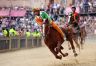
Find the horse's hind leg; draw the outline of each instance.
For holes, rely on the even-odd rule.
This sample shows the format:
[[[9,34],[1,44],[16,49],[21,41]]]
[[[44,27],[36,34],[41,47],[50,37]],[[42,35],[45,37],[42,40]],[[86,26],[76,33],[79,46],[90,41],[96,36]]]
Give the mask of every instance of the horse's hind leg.
[[[72,38],[69,38],[69,41],[73,51],[75,57],[76,56],[78,55],[75,50],[75,49]]]
[[[73,39],[75,43],[79,50],[80,52],[80,46],[78,42],[78,36],[76,34]]]
[[[54,55],[57,59],[62,59],[62,58],[61,54],[59,57],[57,54],[57,53],[54,48],[49,48],[50,50]]]
[[[83,49],[84,41],[84,39],[81,35],[80,38],[81,49]]]
[[[81,45],[81,49],[83,49],[84,41],[85,43],[86,31],[84,27],[81,31],[80,35],[81,43],[80,41]]]

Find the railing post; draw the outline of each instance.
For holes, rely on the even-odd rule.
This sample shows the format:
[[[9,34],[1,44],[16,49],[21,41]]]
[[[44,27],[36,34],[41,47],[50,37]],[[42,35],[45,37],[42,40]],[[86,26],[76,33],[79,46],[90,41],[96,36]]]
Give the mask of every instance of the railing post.
[[[37,48],[39,45],[39,38],[35,38],[37,39]]]
[[[33,42],[33,37],[31,37],[32,43],[32,47],[34,47]]]
[[[11,50],[11,37],[9,37],[9,50]]]
[[[26,41],[25,45],[27,49],[28,47],[28,39],[29,38],[25,37],[25,43]]]
[[[18,37],[18,49],[20,49],[20,37]]]

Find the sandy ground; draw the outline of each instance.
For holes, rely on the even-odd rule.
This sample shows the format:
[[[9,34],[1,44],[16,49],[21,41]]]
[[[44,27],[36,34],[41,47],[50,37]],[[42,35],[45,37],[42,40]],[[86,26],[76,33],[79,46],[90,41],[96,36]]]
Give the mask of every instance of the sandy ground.
[[[61,60],[54,59],[56,58],[53,56],[53,55],[46,46],[45,46],[38,48],[29,49],[16,51],[12,52],[2,53],[0,53],[0,66],[96,66],[96,43],[95,39],[88,39],[86,42],[83,50],[80,51],[82,52],[80,52],[78,57],[74,57],[73,52],[72,54],[72,50],[68,50],[67,43],[66,41],[63,45],[65,48],[63,52],[68,52],[69,54],[69,56],[67,57],[65,57]]]

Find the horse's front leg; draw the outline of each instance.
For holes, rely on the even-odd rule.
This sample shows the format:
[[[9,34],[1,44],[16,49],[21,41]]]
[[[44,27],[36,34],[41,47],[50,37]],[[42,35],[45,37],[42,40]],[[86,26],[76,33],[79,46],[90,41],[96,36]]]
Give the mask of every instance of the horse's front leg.
[[[61,49],[60,52],[63,56],[64,57],[68,56],[68,53],[64,53],[62,52],[63,48],[62,50],[63,47],[61,45]]]
[[[73,35],[73,31],[72,28],[69,27],[68,30],[68,38],[69,44],[70,44],[74,54],[74,56],[75,56],[79,55],[76,53],[75,47],[73,43],[73,37],[74,39]]]
[[[56,48],[58,53],[59,52],[61,51],[61,46],[62,44],[59,40]]]
[[[62,59],[62,58],[61,54],[59,57],[57,54],[57,53],[54,48],[49,48],[50,50],[54,55],[57,59]]]

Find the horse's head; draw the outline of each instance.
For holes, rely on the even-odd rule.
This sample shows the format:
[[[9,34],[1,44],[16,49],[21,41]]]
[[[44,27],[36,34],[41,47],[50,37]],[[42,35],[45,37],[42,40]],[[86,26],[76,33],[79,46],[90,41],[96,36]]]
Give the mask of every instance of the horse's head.
[[[50,23],[51,22],[47,19],[43,20],[40,16],[35,16],[35,20],[38,25],[42,26],[44,24],[45,25],[49,25]]]
[[[48,25],[50,24],[50,22],[47,18],[46,20],[44,20],[43,24]]]

